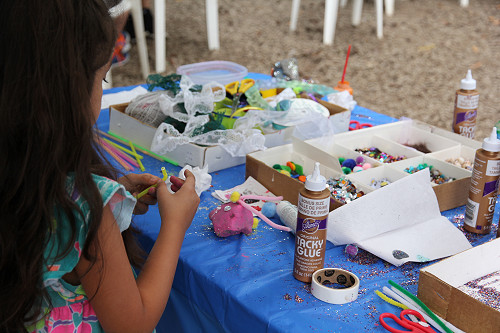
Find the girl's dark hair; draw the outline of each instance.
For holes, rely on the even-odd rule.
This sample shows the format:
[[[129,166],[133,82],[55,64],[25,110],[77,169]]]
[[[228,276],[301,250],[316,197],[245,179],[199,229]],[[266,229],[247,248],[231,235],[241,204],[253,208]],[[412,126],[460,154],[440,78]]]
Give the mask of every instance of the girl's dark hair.
[[[59,257],[65,256],[74,244],[76,228],[74,214],[81,214],[67,192],[65,184],[68,175],[74,172],[75,186],[86,201],[90,210],[89,233],[81,255],[95,263],[95,258],[89,253],[89,244],[97,239],[96,234],[102,217],[103,203],[97,187],[93,181],[91,173],[115,178],[114,172],[102,160],[95,146],[90,98],[96,71],[108,62],[115,42],[114,26],[103,0],[1,0],[0,8],[0,113],[0,332],[12,332],[25,331],[24,324],[39,317],[42,297],[46,296],[42,282],[42,268],[49,263],[44,262],[44,250],[52,234],[55,207],[69,218],[72,234],[70,238],[57,252]],[[134,258],[134,250],[126,244],[129,258]],[[135,241],[125,233],[124,241]]]

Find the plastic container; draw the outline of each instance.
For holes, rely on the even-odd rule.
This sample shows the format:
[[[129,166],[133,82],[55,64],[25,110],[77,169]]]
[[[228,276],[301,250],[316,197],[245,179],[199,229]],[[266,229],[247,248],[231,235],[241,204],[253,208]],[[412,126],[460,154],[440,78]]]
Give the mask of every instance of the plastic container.
[[[209,61],[207,62],[202,62],[179,66],[176,71],[178,75],[186,75],[196,84],[205,84],[209,82],[214,81],[224,85],[235,81],[239,81],[249,74],[247,68],[234,62],[226,61]]]

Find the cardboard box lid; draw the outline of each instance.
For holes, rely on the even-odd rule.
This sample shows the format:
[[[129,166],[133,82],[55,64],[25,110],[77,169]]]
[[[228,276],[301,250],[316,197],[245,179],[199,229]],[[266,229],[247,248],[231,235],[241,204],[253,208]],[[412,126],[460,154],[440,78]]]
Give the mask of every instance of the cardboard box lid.
[[[500,239],[496,239],[460,253],[434,264],[421,269],[418,288],[418,297],[434,312],[457,327],[467,332],[500,332],[500,312],[469,295],[457,288],[468,282],[500,270]]]

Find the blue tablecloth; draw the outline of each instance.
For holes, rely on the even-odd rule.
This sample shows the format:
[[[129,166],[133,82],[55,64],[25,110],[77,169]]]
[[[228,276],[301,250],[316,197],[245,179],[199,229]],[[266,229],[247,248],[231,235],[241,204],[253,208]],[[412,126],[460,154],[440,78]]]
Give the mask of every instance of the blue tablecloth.
[[[429,264],[408,263],[400,267],[393,266],[362,250],[355,258],[351,259],[345,255],[343,246],[336,247],[328,242],[324,267],[338,267],[355,273],[360,279],[359,297],[356,301],[342,305],[333,305],[325,303],[312,296],[309,285],[296,280],[292,276],[294,245],[294,235],[274,229],[261,222],[257,230],[249,236],[239,235],[220,239],[214,234],[208,213],[221,203],[210,194],[215,190],[228,189],[245,182],[245,164],[212,173],[212,188],[201,195],[201,203],[191,226],[188,230],[182,247],[171,294],[167,308],[157,328],[158,332],[353,332],[381,332],[385,331],[379,323],[378,316],[383,312],[399,313],[397,309],[378,298],[374,291],[388,285],[388,280],[392,279],[414,294],[417,290],[419,269]],[[148,251],[157,237],[160,226],[160,218],[156,207],[152,207],[146,215],[136,216],[133,221],[143,233],[139,240]],[[352,111],[352,118],[376,125],[396,120],[392,118],[358,106]],[[145,156],[143,161],[147,172],[161,176],[160,169],[164,165],[168,172],[177,174],[180,168]],[[464,206],[442,213],[460,228],[463,218]],[[464,233],[474,246],[494,238],[496,224],[491,234],[482,236]],[[107,131],[109,124],[108,110],[103,110],[97,124],[100,129]],[[127,88],[115,88],[104,93],[116,92]],[[498,221],[498,202],[494,221]]]

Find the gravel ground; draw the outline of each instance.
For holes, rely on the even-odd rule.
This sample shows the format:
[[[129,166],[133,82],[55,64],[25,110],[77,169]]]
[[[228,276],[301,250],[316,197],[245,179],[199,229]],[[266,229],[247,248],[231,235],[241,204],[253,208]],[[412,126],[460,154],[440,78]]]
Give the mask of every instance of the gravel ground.
[[[205,1],[199,0],[167,1],[167,70],[164,74],[174,73],[179,65],[214,60],[228,60],[246,66],[250,72],[268,73],[275,62],[292,57],[296,57],[302,78],[333,87],[341,78],[348,45],[352,46],[346,78],[354,89],[354,98],[360,105],[394,117],[410,117],[447,129],[451,129],[455,91],[470,68],[480,93],[476,138],[481,141],[500,118],[500,1],[488,0],[470,0],[469,7],[461,8],[458,0],[396,0],[394,16],[384,16],[384,38],[378,40],[375,33],[376,24],[374,2],[365,0],[361,24],[356,27],[351,26],[352,1],[339,11],[334,44],[330,46],[322,45],[324,1],[302,0],[296,32],[289,31],[291,0],[219,0],[219,16],[220,50],[208,51],[207,43],[205,13]],[[122,67],[113,68],[113,86],[123,86],[144,83],[140,70],[137,48],[133,45],[129,62]],[[154,71],[154,41],[149,37],[148,46],[151,70]]]

